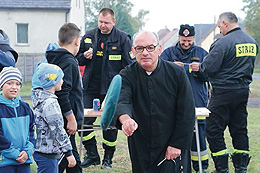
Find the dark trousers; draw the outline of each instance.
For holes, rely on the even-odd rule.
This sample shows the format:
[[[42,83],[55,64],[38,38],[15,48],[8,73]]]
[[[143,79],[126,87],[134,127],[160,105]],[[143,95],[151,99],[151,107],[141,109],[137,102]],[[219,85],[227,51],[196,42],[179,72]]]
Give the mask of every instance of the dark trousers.
[[[208,157],[204,157],[208,155],[207,151],[206,138],[205,129],[206,131],[206,119],[200,119],[199,118],[198,123],[199,138],[200,144],[201,155],[202,157],[201,159],[202,163],[202,167],[203,169],[207,169],[208,167]],[[197,149],[196,136],[195,132],[194,131],[193,140],[192,138],[191,155],[192,155],[198,157]],[[198,161],[192,159],[193,170],[198,171],[199,169],[199,165]],[[195,154],[193,155],[193,153],[197,153]]]
[[[224,139],[224,132],[227,126],[228,126],[230,134],[232,139],[232,143],[234,148],[240,150],[249,150],[249,145],[247,133],[248,132],[247,127],[247,119],[248,115],[246,107],[248,102],[249,90],[248,88],[238,89],[219,89],[213,88],[208,108],[211,112],[209,116],[206,121],[207,126],[206,127],[206,134],[210,149],[212,153],[215,153],[222,150],[226,149],[226,145]]]
[[[36,152],[33,155],[34,159],[37,164],[37,173],[58,173],[58,161],[60,160],[56,159],[52,159],[45,157],[42,155]]]
[[[22,164],[20,165],[12,165],[1,167],[0,168],[0,173],[30,173],[30,164]]]
[[[105,95],[95,94],[84,94],[84,108],[92,108],[93,106],[93,100],[96,98],[100,99],[100,105],[101,105],[105,97]],[[106,141],[111,142],[115,142],[117,139],[117,133],[118,133],[117,129],[110,129],[106,130],[103,130],[103,139]],[[96,117],[90,117],[92,118],[87,117],[87,119],[85,116],[84,120],[84,124],[89,125],[93,125],[96,119]],[[83,141],[83,144],[86,145],[94,145],[96,142],[95,135],[94,137],[87,141]],[[103,147],[106,151],[106,149],[115,151],[115,146],[110,146],[103,143]],[[83,132],[83,137],[88,135],[94,131],[92,129],[91,131],[87,131]],[[85,127],[84,129],[86,129]]]
[[[64,157],[62,161],[60,162],[59,167],[59,173],[63,173],[66,168],[66,173],[82,173],[82,168],[80,166],[81,163],[78,151],[77,150],[75,139],[75,135],[71,135],[70,138],[71,143],[72,147],[72,152],[74,156],[76,161],[76,165],[72,168],[66,167],[68,166],[68,162],[66,158]]]

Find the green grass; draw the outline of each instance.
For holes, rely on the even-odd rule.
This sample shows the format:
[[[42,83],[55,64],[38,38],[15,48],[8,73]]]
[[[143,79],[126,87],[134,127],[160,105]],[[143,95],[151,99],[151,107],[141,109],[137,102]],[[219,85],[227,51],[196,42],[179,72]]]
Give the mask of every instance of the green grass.
[[[258,115],[259,117],[260,112],[260,108],[250,108],[252,109],[248,109],[249,114],[248,123],[248,134],[249,138],[250,154],[252,156],[247,172],[250,173],[255,173],[259,171],[259,167],[258,165],[260,162],[260,157],[259,153],[260,145],[259,147],[260,137],[259,133],[260,129],[260,124],[259,126],[260,121]],[[233,149],[230,135],[228,129],[226,129],[225,134],[225,140],[227,147],[229,153],[233,153]],[[214,164],[211,157],[210,156],[209,163],[209,167],[208,171],[213,171],[214,169]],[[229,166],[230,172],[234,172],[233,164],[230,157],[229,162]]]
[[[248,123],[248,132],[250,144],[250,154],[252,157],[250,163],[248,167],[248,173],[254,173],[258,172],[259,168],[258,164],[260,163],[260,157],[259,153],[260,147],[259,142],[260,144],[260,133],[259,135],[260,127],[260,121],[259,117],[260,113],[260,108],[254,108],[248,109],[249,114]],[[88,167],[83,169],[84,172],[93,173],[101,172],[104,173],[131,173],[131,164],[127,144],[127,139],[123,133],[119,130],[118,137],[117,149],[113,159],[113,170],[100,170],[101,165],[93,166]],[[102,146],[102,131],[95,131],[97,141],[98,145],[98,150],[102,160],[104,152]],[[225,132],[225,138],[227,146],[229,152],[232,153],[233,147],[232,149],[231,138],[227,129]],[[209,163],[209,167],[208,172],[213,171],[214,169],[214,164],[210,156]],[[233,164],[229,158],[229,164],[230,172],[234,172]],[[32,173],[36,173],[36,167],[34,163],[31,167]],[[80,138],[77,136],[77,144],[79,145]],[[85,151],[83,150],[81,158],[82,160]]]
[[[31,82],[23,82],[22,87],[20,93],[21,96],[30,96],[31,94]]]
[[[250,155],[252,156],[248,169],[248,173],[253,173],[258,172],[259,168],[258,163],[260,163],[260,157],[259,153],[260,147],[259,142],[260,144],[260,133],[259,135],[260,127],[260,121],[259,116],[260,112],[260,108],[250,108],[252,109],[248,109],[249,114],[248,123],[248,132],[250,143]],[[110,170],[101,170],[100,167],[101,165],[96,166],[92,166],[88,168],[84,168],[83,170],[84,172],[93,173],[99,172],[110,173],[127,173],[131,172],[131,166],[127,145],[127,140],[124,134],[120,131],[119,130],[118,138],[117,151],[116,149],[115,155],[113,159],[113,169],[109,171]],[[101,131],[95,131],[97,137],[99,154],[101,155],[101,160],[103,155],[103,151],[101,143],[102,143],[102,138]],[[231,139],[228,130],[228,128],[225,132],[225,138],[228,150],[231,154],[233,152],[233,148],[231,143]],[[214,165],[214,164],[211,157],[209,159],[209,165],[208,172],[215,170]],[[229,164],[230,172],[234,172],[233,164],[232,163],[230,158],[229,160]]]
[[[93,166],[88,167],[90,168],[83,168],[83,172],[94,173],[98,172],[111,173],[127,173],[131,172],[131,163],[127,145],[127,138],[120,129],[118,132],[117,140],[117,144],[115,153],[113,159],[113,165],[112,163],[113,169],[111,170],[102,170],[100,169],[101,165]],[[97,143],[98,150],[100,157],[102,163],[102,161],[104,155],[104,151],[102,147],[102,131],[100,130],[96,130],[95,132]],[[85,153],[85,149],[83,149],[81,155],[81,160],[83,160],[83,157]],[[98,118],[95,123],[95,124],[99,124],[100,122],[100,118]],[[77,136],[77,143],[79,147],[80,140],[79,136],[78,138]]]
[[[254,73],[260,73],[260,67],[255,67],[254,69]]]
[[[259,119],[260,112],[260,108],[248,108],[249,115],[248,120],[248,133],[250,145],[250,154],[252,157],[248,169],[248,173],[252,173],[259,172],[258,164],[260,163],[260,157],[259,153],[260,149],[260,118]],[[127,139],[125,135],[120,130],[118,134],[117,145],[117,149],[114,155],[113,162],[113,170],[100,170],[101,165],[93,166],[88,167],[83,169],[84,172],[93,173],[101,172],[104,173],[131,173],[131,164],[127,144]],[[260,90],[259,86],[260,84],[260,80],[254,80],[250,87],[252,92],[251,91],[250,97],[260,97]],[[102,146],[102,131],[98,130],[100,131],[95,131],[98,145],[98,150],[102,161],[104,152]],[[227,128],[225,132],[225,139],[227,146],[229,152],[232,153],[233,147],[232,149],[231,139]],[[22,96],[26,95],[30,95],[30,83],[24,83],[21,92]],[[214,165],[212,160],[210,156],[209,163],[209,167],[208,172],[213,171],[214,169]],[[36,173],[36,165],[35,163],[31,165],[31,172]],[[233,165],[230,158],[229,163],[230,172],[234,172]],[[77,135],[76,141],[77,140],[78,147],[80,139]],[[81,158],[82,159],[85,151],[83,150]],[[29,99],[28,103],[31,104],[31,102]],[[96,123],[100,123],[98,119]],[[210,150],[209,153],[210,155]]]
[[[88,167],[90,168],[83,168],[83,172],[94,173],[100,172],[107,173],[130,173],[131,171],[131,163],[129,154],[128,149],[127,142],[127,138],[123,133],[122,131],[118,131],[117,146],[113,159],[112,170],[104,170],[100,169],[101,167],[101,165],[93,166]],[[100,130],[96,131],[95,132],[97,141],[98,151],[102,162],[104,151],[102,147],[102,131]],[[85,153],[85,152],[84,148],[81,157],[82,161]],[[78,140],[77,144],[79,145],[80,139],[78,136],[77,142]]]

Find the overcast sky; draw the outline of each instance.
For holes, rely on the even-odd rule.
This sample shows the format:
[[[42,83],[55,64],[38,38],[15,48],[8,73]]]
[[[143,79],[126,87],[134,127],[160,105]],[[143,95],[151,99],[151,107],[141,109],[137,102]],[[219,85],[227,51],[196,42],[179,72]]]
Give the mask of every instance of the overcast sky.
[[[132,10],[135,17],[140,9],[149,10],[149,14],[145,16],[148,20],[145,27],[143,29],[156,32],[162,29],[166,26],[171,30],[174,28],[178,28],[182,24],[188,24],[192,25],[197,24],[210,24],[214,23],[214,16],[216,16],[216,21],[220,13],[224,12],[231,11],[235,13],[239,18],[244,19],[246,15],[241,9],[246,5],[242,0],[130,0],[134,5]]]

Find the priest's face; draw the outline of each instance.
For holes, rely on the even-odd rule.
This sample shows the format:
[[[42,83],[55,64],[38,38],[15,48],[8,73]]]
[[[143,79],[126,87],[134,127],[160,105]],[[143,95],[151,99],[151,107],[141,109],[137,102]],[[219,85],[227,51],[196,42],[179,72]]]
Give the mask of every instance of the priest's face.
[[[155,70],[157,66],[158,62],[158,59],[162,51],[162,47],[159,44],[157,40],[155,35],[153,33],[145,31],[143,31],[135,35],[132,50],[132,52],[135,57],[137,61],[142,67],[145,70],[149,72],[151,72]]]

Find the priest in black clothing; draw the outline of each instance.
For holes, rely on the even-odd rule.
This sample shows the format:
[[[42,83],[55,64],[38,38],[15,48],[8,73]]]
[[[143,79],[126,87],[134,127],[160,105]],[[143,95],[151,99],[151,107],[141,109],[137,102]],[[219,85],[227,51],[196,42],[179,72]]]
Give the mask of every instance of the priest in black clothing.
[[[137,61],[128,66],[120,72],[122,79],[122,87],[115,116],[117,128],[122,129],[123,133],[128,137],[128,142],[132,166],[132,172],[135,173],[145,172],[149,173],[156,172],[180,172],[180,160],[181,150],[186,149],[190,149],[194,127],[195,115],[195,107],[190,83],[183,68],[176,65],[177,64],[167,62],[158,58],[162,51],[162,47],[159,43],[158,36],[154,33],[146,31],[141,31],[134,35],[132,52]]]

